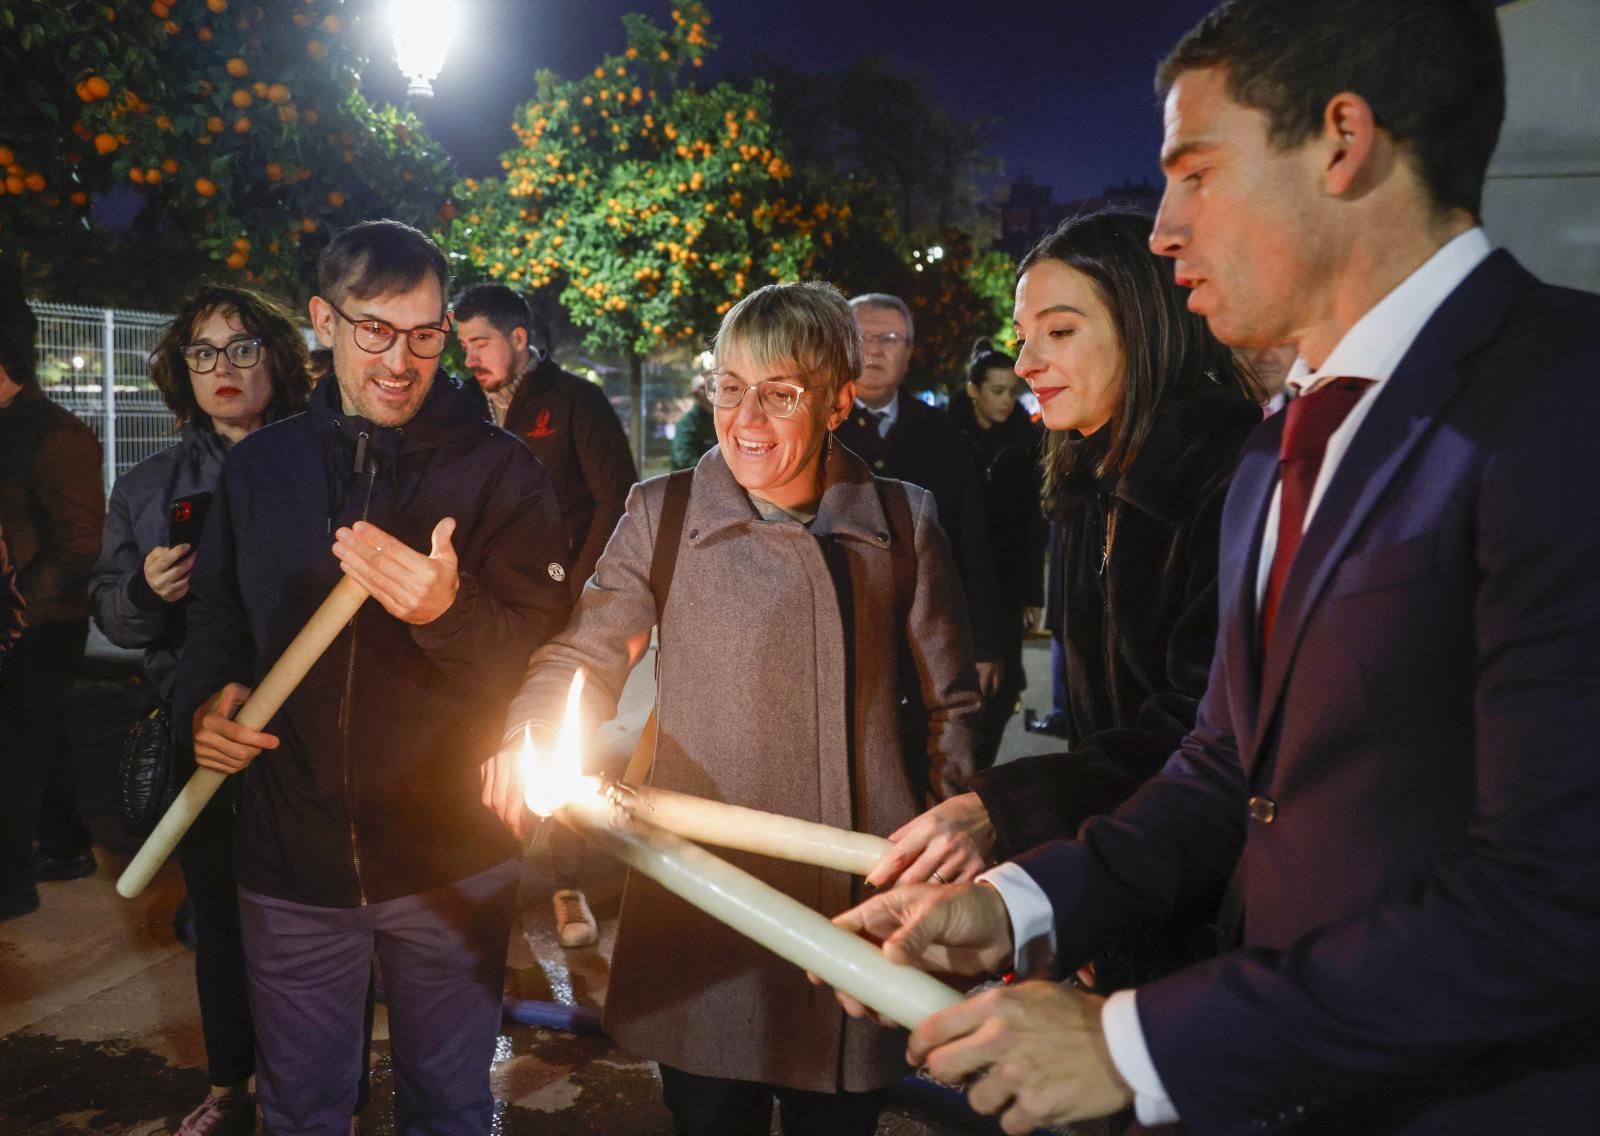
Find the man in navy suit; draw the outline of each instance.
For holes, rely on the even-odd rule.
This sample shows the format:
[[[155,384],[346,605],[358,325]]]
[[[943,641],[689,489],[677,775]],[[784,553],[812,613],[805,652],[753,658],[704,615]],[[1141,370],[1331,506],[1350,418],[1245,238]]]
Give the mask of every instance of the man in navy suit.
[[[1042,939],[1069,970],[1140,927],[1214,909],[1233,913],[1234,935],[1221,956],[1106,1000],[1047,983],[1024,983],[971,999],[922,1023],[909,1052],[1015,1133],[1134,1106],[1144,1125],[1179,1122],[1185,1132],[1491,1133],[1596,1130],[1600,1122],[1600,522],[1592,437],[1600,415],[1600,297],[1541,285],[1477,228],[1483,180],[1504,111],[1503,58],[1488,0],[1233,0],[1203,20],[1164,62],[1166,192],[1152,241],[1221,339],[1245,347],[1294,342],[1296,400],[1260,427],[1241,460],[1223,517],[1219,643],[1197,725],[1164,770],[1112,816],[1088,822],[1075,841],[1044,845],[968,886],[897,888],[840,917],[899,960],[952,969],[997,969]]]

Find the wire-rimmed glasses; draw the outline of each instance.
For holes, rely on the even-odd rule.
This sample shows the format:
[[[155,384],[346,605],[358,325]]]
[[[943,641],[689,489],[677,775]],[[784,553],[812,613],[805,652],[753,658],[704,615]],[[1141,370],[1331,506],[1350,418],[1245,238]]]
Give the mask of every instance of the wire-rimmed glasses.
[[[808,389],[799,383],[783,378],[770,379],[752,384],[733,375],[712,371],[705,376],[707,396],[715,408],[736,409],[742,404],[747,393],[754,389],[760,409],[771,418],[786,418],[792,416],[799,407],[801,399]]]

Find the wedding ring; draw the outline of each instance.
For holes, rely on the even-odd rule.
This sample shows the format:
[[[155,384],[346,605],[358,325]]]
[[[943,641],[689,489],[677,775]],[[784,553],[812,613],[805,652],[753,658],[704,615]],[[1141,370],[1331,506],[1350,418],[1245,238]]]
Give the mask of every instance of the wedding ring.
[[[931,881],[940,884],[946,884],[949,882],[941,876],[936,870],[930,876]]]

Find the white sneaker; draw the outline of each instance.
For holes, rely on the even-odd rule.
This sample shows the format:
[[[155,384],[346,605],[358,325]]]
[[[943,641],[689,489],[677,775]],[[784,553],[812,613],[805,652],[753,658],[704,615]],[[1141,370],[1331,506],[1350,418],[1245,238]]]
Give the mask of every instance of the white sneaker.
[[[577,948],[593,946],[598,940],[598,927],[583,893],[572,889],[563,889],[555,892],[552,901],[556,926],[561,944],[565,948]]]

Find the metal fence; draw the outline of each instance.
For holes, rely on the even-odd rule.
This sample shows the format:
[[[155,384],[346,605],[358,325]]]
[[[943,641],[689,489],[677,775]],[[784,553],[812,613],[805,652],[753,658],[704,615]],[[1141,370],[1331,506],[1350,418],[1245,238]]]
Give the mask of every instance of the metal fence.
[[[38,380],[43,392],[87,423],[101,442],[104,460],[103,477],[107,494],[118,476],[177,439],[174,418],[149,380],[148,360],[162,329],[172,317],[163,314],[38,302],[30,303],[38,322],[36,357]]]

